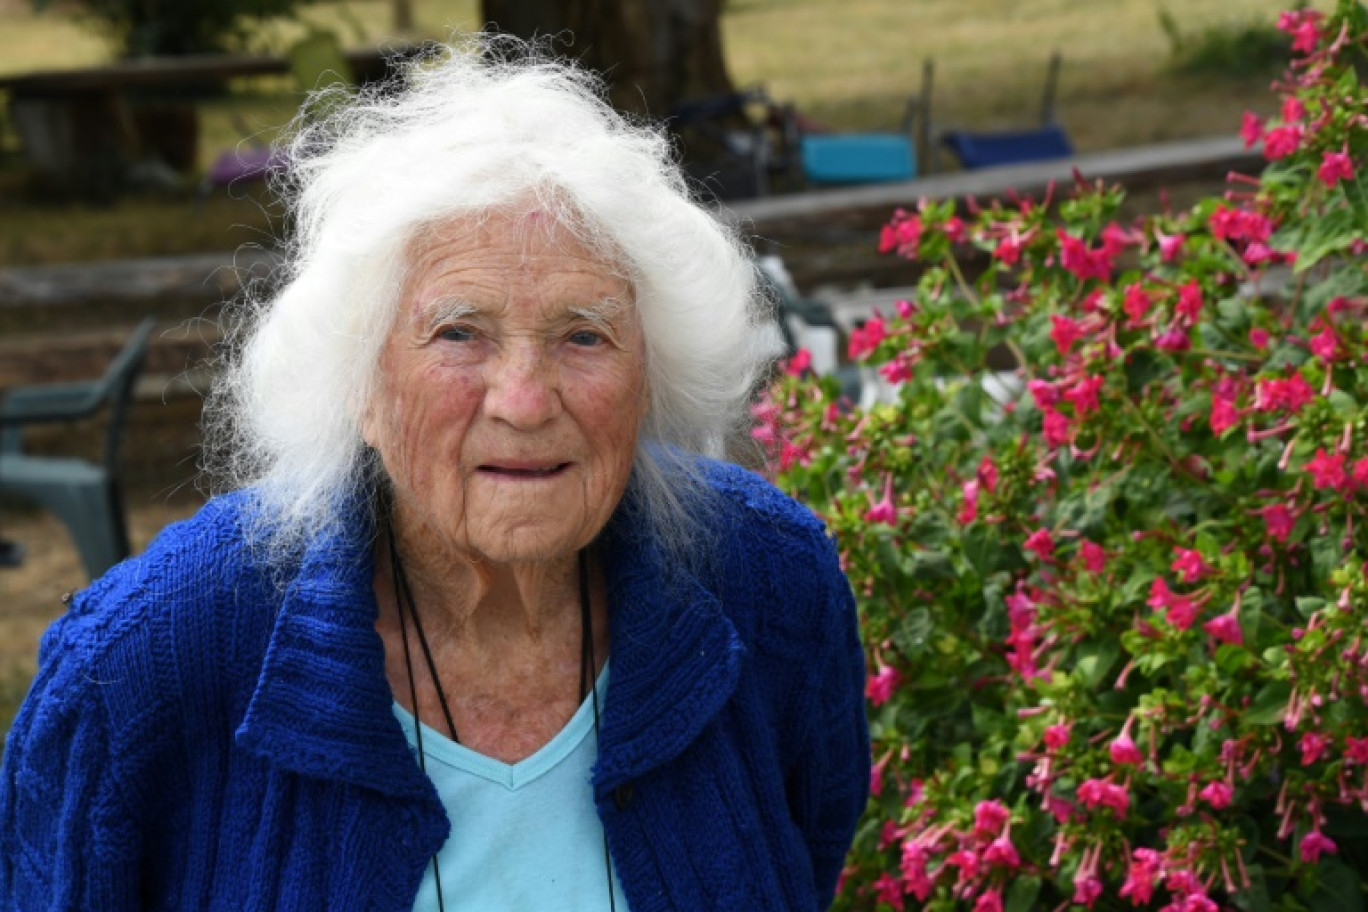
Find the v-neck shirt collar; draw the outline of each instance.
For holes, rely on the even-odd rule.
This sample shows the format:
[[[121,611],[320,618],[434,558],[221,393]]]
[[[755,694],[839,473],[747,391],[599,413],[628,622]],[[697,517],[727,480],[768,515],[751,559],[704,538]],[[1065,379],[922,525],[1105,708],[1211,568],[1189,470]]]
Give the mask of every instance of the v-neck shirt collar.
[[[508,764],[478,752],[450,738],[424,723],[420,723],[422,732],[422,751],[427,764],[438,763],[455,772],[477,777],[515,792],[550,772],[566,760],[594,730],[593,692],[584,700],[566,725],[545,744],[531,755],[513,764]],[[415,734],[416,717],[395,700],[392,707],[411,749],[417,752],[418,744]],[[601,712],[608,688],[609,667],[606,662],[596,684]]]

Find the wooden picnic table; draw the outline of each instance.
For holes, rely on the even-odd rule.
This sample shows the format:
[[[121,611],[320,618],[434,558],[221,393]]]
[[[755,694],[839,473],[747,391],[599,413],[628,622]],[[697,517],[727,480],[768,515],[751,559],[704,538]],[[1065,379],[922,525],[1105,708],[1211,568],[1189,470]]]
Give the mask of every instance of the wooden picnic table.
[[[11,115],[21,137],[28,160],[53,185],[86,197],[111,196],[118,188],[127,164],[150,151],[171,151],[169,165],[185,168],[193,164],[197,138],[197,121],[186,96],[219,91],[233,79],[290,73],[290,60],[282,55],[215,54],[124,60],[95,66],[0,76],[0,92],[8,93]],[[345,52],[357,80],[363,84],[385,78],[393,61],[414,52],[411,46],[398,45],[390,49],[372,48]],[[155,98],[160,95],[175,102],[181,113],[178,121],[165,104],[150,117],[135,109],[134,97]]]

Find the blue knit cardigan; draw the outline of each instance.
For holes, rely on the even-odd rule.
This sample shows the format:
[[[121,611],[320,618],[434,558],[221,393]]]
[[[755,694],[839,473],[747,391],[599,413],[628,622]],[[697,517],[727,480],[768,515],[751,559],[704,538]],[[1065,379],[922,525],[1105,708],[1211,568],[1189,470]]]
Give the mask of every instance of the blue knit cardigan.
[[[259,564],[241,534],[251,495],[242,492],[213,500],[192,519],[167,529],[142,556],[119,565],[81,594],[43,639],[38,676],[9,736],[0,777],[0,908],[29,910],[410,910],[428,859],[448,835],[449,821],[433,788],[418,766],[392,713],[372,590],[371,526],[361,509],[347,532],[315,541],[283,577]],[[621,884],[632,910],[813,910],[828,906],[869,787],[869,750],[862,698],[864,667],[851,595],[823,527],[809,512],[742,469],[719,466],[711,472],[719,506],[708,523],[717,545],[706,570],[670,573],[653,542],[623,508],[603,532],[613,663],[592,787]]]

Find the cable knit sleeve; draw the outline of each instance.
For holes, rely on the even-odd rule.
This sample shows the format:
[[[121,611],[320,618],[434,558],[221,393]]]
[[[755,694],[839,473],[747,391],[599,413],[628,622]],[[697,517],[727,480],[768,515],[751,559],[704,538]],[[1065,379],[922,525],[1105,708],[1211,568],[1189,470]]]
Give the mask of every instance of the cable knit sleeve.
[[[849,586],[839,567],[832,541],[822,536],[817,557],[821,582],[813,596],[817,600],[813,639],[816,654],[809,698],[813,722],[802,754],[788,781],[791,810],[810,850],[820,909],[826,909],[833,900],[844,859],[868,799],[871,758],[864,702],[865,658],[859,637],[857,613]]]
[[[138,908],[137,837],[119,789],[120,769],[111,749],[112,740],[98,679],[72,641],[72,628],[80,625],[81,617],[67,616],[54,625],[44,638],[39,672],[7,738],[0,773],[0,908],[8,910],[117,910]]]

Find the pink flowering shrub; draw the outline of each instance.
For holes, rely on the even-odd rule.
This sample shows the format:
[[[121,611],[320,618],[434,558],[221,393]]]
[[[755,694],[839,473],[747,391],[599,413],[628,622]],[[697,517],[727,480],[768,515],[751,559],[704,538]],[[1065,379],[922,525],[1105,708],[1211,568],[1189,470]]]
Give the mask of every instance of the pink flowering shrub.
[[[835,382],[798,369],[780,375],[757,410],[776,479],[829,522],[860,604],[870,654],[868,696],[875,755],[874,795],[843,879],[841,908],[1023,910],[1067,906],[1170,910],[1364,909],[1359,871],[1368,871],[1368,286],[1368,194],[1362,173],[1368,146],[1368,97],[1353,65],[1365,61],[1368,9],[1344,0],[1333,15],[1297,10],[1279,21],[1297,41],[1281,120],[1244,123],[1271,162],[1260,180],[1235,181],[1225,197],[1120,224],[1121,191],[1081,184],[1063,199],[958,211],[953,201],[895,214],[882,247],[924,266],[915,294],[852,338],[852,357],[897,385],[896,401],[862,411],[841,400]]]

